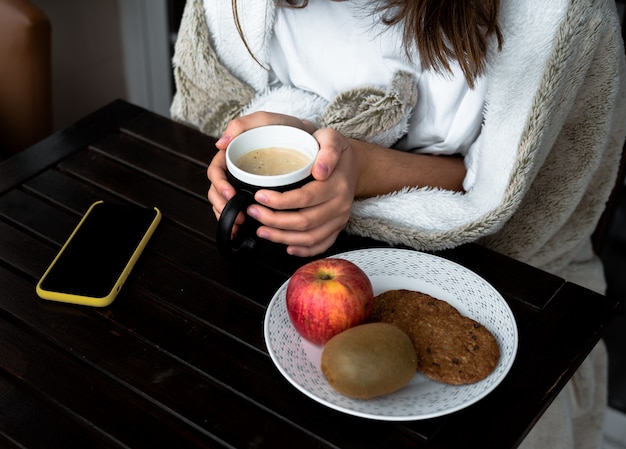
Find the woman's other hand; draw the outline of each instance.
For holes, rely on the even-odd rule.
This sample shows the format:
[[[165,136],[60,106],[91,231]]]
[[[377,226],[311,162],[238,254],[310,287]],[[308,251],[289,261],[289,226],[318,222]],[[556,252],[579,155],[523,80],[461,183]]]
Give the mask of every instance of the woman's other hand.
[[[260,237],[287,245],[287,250],[290,254],[304,257],[313,256],[326,250],[332,245],[348,221],[357,183],[359,164],[350,141],[336,131],[329,129],[324,129],[313,133],[320,145],[320,150],[313,169],[314,180],[300,188],[282,193],[269,190],[259,190],[254,197],[258,203],[249,207],[247,213],[262,223],[256,232]]]

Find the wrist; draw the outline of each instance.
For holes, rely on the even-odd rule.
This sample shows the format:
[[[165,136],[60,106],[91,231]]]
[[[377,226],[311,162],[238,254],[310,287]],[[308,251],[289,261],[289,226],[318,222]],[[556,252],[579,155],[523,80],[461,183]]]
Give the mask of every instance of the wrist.
[[[369,173],[370,170],[369,157],[372,151],[368,144],[358,140],[352,139],[348,139],[348,142],[352,150],[353,155],[354,185],[354,199],[365,198],[371,196],[371,191],[370,184],[373,178],[371,173]]]

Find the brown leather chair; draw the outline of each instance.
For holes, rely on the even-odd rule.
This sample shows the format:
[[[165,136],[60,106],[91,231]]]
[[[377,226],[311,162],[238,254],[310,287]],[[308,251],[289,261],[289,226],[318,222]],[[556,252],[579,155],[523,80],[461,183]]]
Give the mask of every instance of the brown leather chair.
[[[51,25],[43,11],[26,0],[0,0],[0,155],[5,157],[16,153],[49,135],[52,131],[51,66]]]

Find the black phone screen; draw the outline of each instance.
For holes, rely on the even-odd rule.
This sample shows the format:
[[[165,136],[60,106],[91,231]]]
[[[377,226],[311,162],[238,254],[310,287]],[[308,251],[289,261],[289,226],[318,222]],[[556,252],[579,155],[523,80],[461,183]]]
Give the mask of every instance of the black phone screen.
[[[109,203],[98,203],[91,208],[62,251],[45,277],[41,281],[40,286],[43,290],[96,298],[104,297],[110,293],[146,234],[158,215],[158,211],[138,206]]]

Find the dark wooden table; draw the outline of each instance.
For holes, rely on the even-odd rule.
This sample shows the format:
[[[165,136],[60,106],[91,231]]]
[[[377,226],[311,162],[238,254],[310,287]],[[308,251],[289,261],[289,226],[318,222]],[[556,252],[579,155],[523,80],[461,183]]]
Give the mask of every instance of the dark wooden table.
[[[263,336],[264,312],[274,293],[296,268],[307,261],[271,251],[258,257],[226,261],[217,253],[214,239],[216,223],[205,194],[209,185],[204,172],[215,150],[213,138],[119,100],[0,165],[0,447],[41,448],[137,447],[302,448],[515,448],[602,335],[617,304],[604,297],[473,244],[438,254],[463,264],[490,282],[507,299],[519,323],[519,350],[513,369],[495,390],[480,402],[448,416],[413,422],[383,422],[359,418],[328,409],[300,393],[280,375],[268,355]],[[43,301],[36,296],[34,285],[89,205],[99,198],[159,207],[165,217],[114,304],[101,309]],[[342,235],[330,253],[385,244],[374,241]]]

